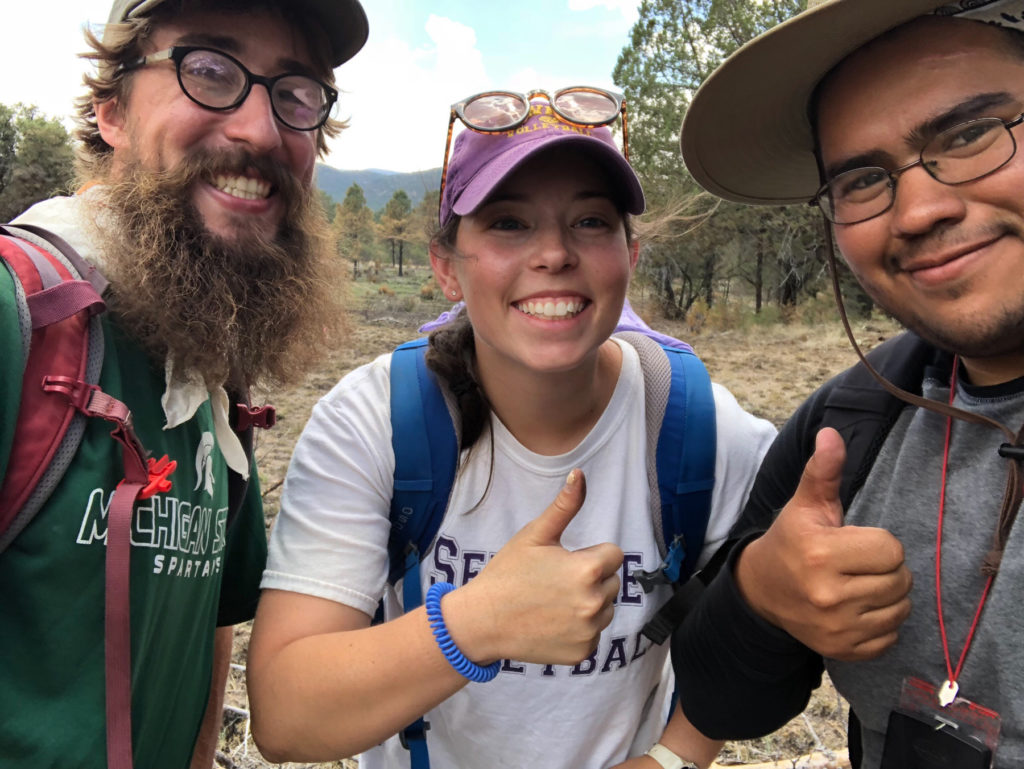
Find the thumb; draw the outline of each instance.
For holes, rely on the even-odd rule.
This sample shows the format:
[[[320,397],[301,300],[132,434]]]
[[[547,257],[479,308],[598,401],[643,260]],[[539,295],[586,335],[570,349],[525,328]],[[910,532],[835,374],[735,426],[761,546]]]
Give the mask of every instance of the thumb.
[[[795,494],[791,502],[793,506],[806,510],[805,517],[810,520],[815,520],[822,525],[834,527],[842,526],[842,507],[839,497],[839,491],[843,465],[846,457],[845,443],[837,431],[831,428],[824,428],[816,434],[815,452],[808,461]]]
[[[564,485],[554,500],[529,526],[531,538],[536,544],[558,545],[565,529],[582,507],[586,496],[586,481],[582,470],[577,468],[570,472]]]

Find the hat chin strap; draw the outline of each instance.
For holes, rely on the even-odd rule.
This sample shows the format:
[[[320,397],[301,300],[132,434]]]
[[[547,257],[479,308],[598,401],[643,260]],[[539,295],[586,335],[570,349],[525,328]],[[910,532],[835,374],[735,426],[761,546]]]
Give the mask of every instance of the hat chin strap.
[[[823,214],[823,231],[833,291],[846,334],[857,355],[862,363],[883,388],[895,397],[909,404],[930,410],[943,415],[1001,430],[1012,443],[1016,440],[1016,434],[1009,428],[997,421],[983,415],[970,412],[930,399],[924,398],[904,390],[888,380],[877,371],[866,358],[856,340],[850,324],[843,300],[839,280],[838,267],[834,248],[830,222]]]
[[[1006,436],[1009,446],[1005,444],[1000,448],[999,455],[1009,460],[1007,481],[993,545],[982,567],[982,573],[988,575],[997,573],[1005,545],[1024,494],[1021,480],[1024,475],[1024,461],[1017,450],[1024,445],[1024,426],[1017,432],[998,421],[980,414],[958,408],[948,404],[911,393],[899,387],[880,374],[867,359],[856,340],[846,313],[839,281],[838,268],[833,242],[831,222],[822,214],[823,233],[833,291],[845,332],[859,359],[871,375],[885,390],[898,399],[912,405],[949,417],[997,429]]]

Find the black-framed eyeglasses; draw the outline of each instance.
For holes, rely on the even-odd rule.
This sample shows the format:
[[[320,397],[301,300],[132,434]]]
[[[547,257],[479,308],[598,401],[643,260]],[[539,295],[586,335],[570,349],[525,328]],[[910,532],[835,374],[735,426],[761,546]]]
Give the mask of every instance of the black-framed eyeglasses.
[[[919,164],[934,180],[947,185],[957,185],[977,180],[1000,169],[1015,155],[1017,145],[1011,129],[1024,122],[1023,114],[1013,120],[1007,121],[994,117],[981,118],[960,123],[938,134],[926,144],[915,161],[891,171],[880,167],[857,168],[839,174],[820,188],[809,204],[818,206],[829,221],[835,224],[853,224],[865,221],[888,211],[894,203],[897,180],[902,173]]]
[[[610,124],[621,114],[623,134],[623,155],[628,160],[628,132],[625,100],[623,95],[597,87],[585,86],[569,86],[551,94],[545,90],[532,90],[527,93],[504,91],[489,91],[476,94],[451,105],[450,117],[442,170],[439,202],[443,200],[447,177],[451,143],[455,119],[461,120],[467,128],[479,133],[495,133],[512,130],[526,122],[531,115],[531,99],[542,95],[549,103],[553,112],[568,124],[584,127],[598,127]]]
[[[174,62],[180,87],[186,96],[201,107],[217,111],[231,110],[242,104],[248,96],[254,83],[264,86],[268,91],[273,114],[284,125],[295,130],[308,131],[315,130],[325,123],[338,96],[338,91],[317,79],[305,74],[287,73],[266,77],[254,74],[232,56],[219,50],[198,46],[175,46],[165,50],[144,56],[121,65],[123,70],[131,70],[165,60]]]

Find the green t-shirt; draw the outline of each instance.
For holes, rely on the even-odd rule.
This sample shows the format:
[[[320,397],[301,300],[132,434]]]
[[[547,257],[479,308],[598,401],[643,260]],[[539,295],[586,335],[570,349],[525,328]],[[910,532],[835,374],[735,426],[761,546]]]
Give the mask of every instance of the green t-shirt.
[[[136,503],[131,553],[132,720],[135,766],[176,768],[188,765],[209,692],[213,637],[218,614],[229,623],[252,617],[266,555],[265,527],[255,474],[242,509],[227,531],[228,468],[216,445],[212,411],[208,400],[187,423],[167,431],[160,399],[165,387],[162,365],[156,365],[104,315],[105,350],[100,388],[130,406],[139,438],[154,458],[166,454],[177,463],[171,491]],[[111,423],[90,417],[79,450],[47,503],[0,557],[0,763],[5,767],[101,769],[106,766],[104,703],[104,567],[107,506],[123,472],[120,444],[110,437]],[[8,361],[20,360],[21,348],[9,274],[0,268],[0,354]],[[21,387],[8,373],[0,378],[0,470],[6,467]]]

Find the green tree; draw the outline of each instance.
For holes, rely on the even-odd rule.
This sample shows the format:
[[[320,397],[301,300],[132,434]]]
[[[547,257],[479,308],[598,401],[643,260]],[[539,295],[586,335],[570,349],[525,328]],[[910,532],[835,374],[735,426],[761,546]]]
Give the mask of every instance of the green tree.
[[[626,95],[629,133],[630,160],[644,180],[692,187],[679,159],[678,144],[678,129],[691,94],[713,68],[718,55],[709,56],[702,31],[710,4],[709,0],[642,0],[639,10],[639,17],[631,31],[629,44],[621,51],[613,72],[613,79]]]
[[[353,183],[346,192],[345,198],[336,208],[332,224],[339,255],[353,262],[353,274],[358,275],[360,261],[372,259],[376,237],[374,229],[373,214],[367,205],[364,192],[358,184]]]
[[[319,190],[318,195],[320,203],[328,222],[333,222],[336,209],[336,202],[330,194],[323,190]]]
[[[391,257],[393,266],[397,264],[399,277],[403,275],[403,259],[408,227],[412,209],[411,200],[405,190],[397,190],[385,206],[381,214],[379,222],[379,231],[383,239],[390,245]]]
[[[438,228],[439,189],[435,189],[425,192],[424,196],[411,212],[406,229],[407,258],[410,262],[418,264],[429,264],[429,243]]]
[[[0,103],[0,194],[4,190],[10,179],[13,170],[17,144],[17,133],[15,125],[15,108]]]
[[[643,0],[628,44],[620,54],[612,77],[627,97],[630,160],[642,178],[653,218],[677,206],[680,199],[697,194],[698,189],[679,157],[679,129],[693,94],[719,63],[749,39],[804,9],[803,0]],[[720,288],[727,290],[737,279],[749,289],[758,312],[767,297],[783,304],[793,304],[806,292],[817,289],[822,274],[817,219],[808,207],[757,208],[722,202],[701,227],[694,229],[690,221],[682,221],[673,237],[664,238],[644,252],[644,276],[669,316],[682,315],[698,297],[712,305]]]
[[[35,107],[18,104],[12,107],[0,103],[0,221],[9,221],[33,204],[57,193],[69,191],[74,179],[74,154],[67,131],[58,120],[46,118]]]

